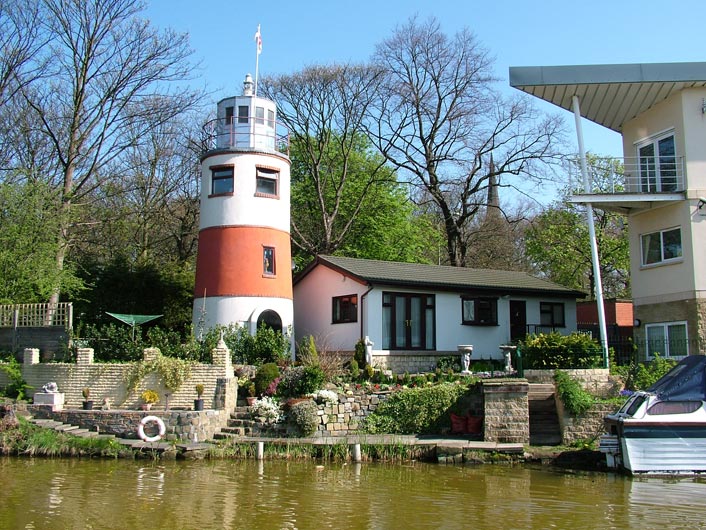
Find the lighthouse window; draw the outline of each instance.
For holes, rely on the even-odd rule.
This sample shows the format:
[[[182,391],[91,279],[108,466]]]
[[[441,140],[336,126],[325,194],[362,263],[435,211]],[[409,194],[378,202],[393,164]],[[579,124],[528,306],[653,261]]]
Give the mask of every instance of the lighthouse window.
[[[234,108],[233,106],[229,106],[225,108],[225,114],[226,124],[230,125],[233,122]]]
[[[238,123],[241,124],[247,124],[248,122],[249,112],[249,108],[248,106],[244,106],[240,105],[242,106],[238,106]]]
[[[256,195],[261,196],[274,197],[278,197],[278,189],[279,171],[268,168],[262,168],[258,167],[256,171]]]
[[[255,118],[256,124],[264,124],[264,119],[265,115],[264,111],[264,107],[256,107],[256,114]]]
[[[219,195],[233,193],[234,187],[234,170],[232,166],[225,167],[221,166],[221,167],[211,167],[212,175],[212,184],[211,195]]]
[[[263,273],[267,275],[275,275],[275,251],[274,247],[263,247]]]
[[[268,109],[267,114],[268,126],[274,128],[275,126],[275,115],[273,110]]]

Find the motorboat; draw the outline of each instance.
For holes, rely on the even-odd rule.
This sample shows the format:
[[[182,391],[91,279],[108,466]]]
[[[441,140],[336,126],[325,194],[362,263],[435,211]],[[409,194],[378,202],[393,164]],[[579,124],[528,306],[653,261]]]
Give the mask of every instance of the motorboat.
[[[656,474],[690,474],[706,472],[706,355],[692,355],[684,358],[671,370],[647,390],[635,392],[618,411],[605,417],[606,434],[600,438],[600,451],[605,453],[608,467],[623,470],[633,474],[651,473]]]

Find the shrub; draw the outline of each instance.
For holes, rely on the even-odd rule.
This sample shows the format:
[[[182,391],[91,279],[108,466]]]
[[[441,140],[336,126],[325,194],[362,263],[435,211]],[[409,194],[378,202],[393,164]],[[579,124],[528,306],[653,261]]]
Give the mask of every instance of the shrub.
[[[594,397],[585,390],[583,388],[580,383],[572,378],[564,372],[560,371],[556,371],[554,375],[558,394],[568,412],[574,416],[578,416],[583,414],[591,408],[596,401]]]
[[[143,391],[140,396],[141,400],[145,403],[150,404],[158,403],[160,399],[158,393],[153,390],[149,389]]]
[[[320,420],[317,411],[318,409],[315,403],[311,401],[305,401],[299,403],[293,404],[290,409],[288,415],[289,420],[293,426],[295,426],[302,436],[310,436],[316,433]]]
[[[8,397],[20,400],[25,399],[32,389],[25,381],[22,376],[21,367],[20,363],[12,356],[7,365],[0,366],[0,371],[5,372],[9,379],[9,383],[4,390],[4,394]]]
[[[601,346],[588,335],[580,333],[573,333],[569,335],[562,335],[557,332],[546,334],[530,334],[520,344],[524,368],[545,369],[594,368],[602,366],[603,354]]]
[[[278,385],[277,390],[278,395],[283,398],[295,397],[299,395],[298,392],[299,385],[304,373],[305,367],[303,366],[299,366],[295,367],[290,367],[284,371]]]
[[[375,372],[373,367],[370,365],[366,364],[364,367],[363,371],[364,377],[366,380],[371,380]]]
[[[467,386],[445,383],[437,386],[402,390],[391,394],[387,400],[382,403],[366,418],[365,429],[371,433],[408,434],[427,434],[440,432],[442,428],[449,426],[449,411],[464,393],[468,391]]]
[[[632,362],[627,366],[621,367],[617,367],[616,371],[623,379],[626,389],[631,390],[645,390],[650,387],[677,364],[676,360],[662,358],[656,353],[652,361],[642,363],[638,362]]]
[[[354,352],[354,359],[358,364],[358,365],[361,370],[365,370],[367,365],[366,358],[366,347],[365,342],[362,338],[356,342]]]
[[[299,345],[297,355],[297,359],[304,365],[319,365],[319,355],[316,346],[314,336],[310,335],[302,340]]]
[[[454,371],[460,372],[461,368],[459,358],[458,356],[448,356],[439,358],[437,362],[437,368],[445,372]]]
[[[354,358],[350,363],[350,372],[351,376],[354,380],[358,379],[360,375],[360,371],[358,363]]]
[[[278,366],[274,363],[266,363],[259,367],[254,378],[255,389],[257,395],[263,395],[271,383],[281,375]]]
[[[311,366],[306,366],[297,387],[297,394],[301,396],[314,393],[321,389],[325,381],[325,376],[322,369],[317,365],[313,365]]]
[[[270,423],[275,423],[281,421],[281,413],[278,402],[274,399],[269,397],[263,397],[255,401],[253,405],[249,407],[249,411],[252,416],[259,418],[265,422]]]

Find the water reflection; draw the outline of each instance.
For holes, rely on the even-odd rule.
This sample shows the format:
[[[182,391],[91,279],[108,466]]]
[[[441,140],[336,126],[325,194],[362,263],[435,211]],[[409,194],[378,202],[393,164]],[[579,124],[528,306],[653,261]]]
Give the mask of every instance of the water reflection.
[[[366,464],[332,465],[276,461],[156,462],[37,460],[0,458],[3,493],[0,497],[0,528],[209,528],[288,529],[493,528],[516,529],[524,528],[706,528],[701,502],[706,492],[706,482],[698,479],[633,479],[611,474],[566,474],[538,468],[501,466],[461,467],[418,464],[396,465]]]

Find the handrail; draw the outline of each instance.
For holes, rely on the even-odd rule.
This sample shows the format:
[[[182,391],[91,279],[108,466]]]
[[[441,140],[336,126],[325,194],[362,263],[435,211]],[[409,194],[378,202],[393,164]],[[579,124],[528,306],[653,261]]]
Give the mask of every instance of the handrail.
[[[634,194],[677,193],[686,190],[685,157],[663,157],[627,157],[623,158],[603,157],[591,157],[588,165],[590,194]],[[578,159],[573,158],[568,160],[567,167],[571,182],[571,187],[574,191],[574,195],[586,194],[583,183]]]
[[[204,153],[218,149],[253,149],[283,153],[289,157],[290,136],[288,128],[280,122],[273,121],[260,117],[239,117],[235,116],[227,119],[219,118],[211,120],[203,126],[204,136]]]

